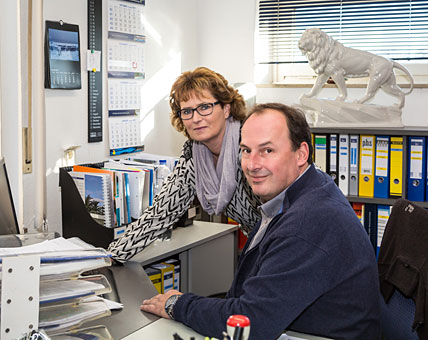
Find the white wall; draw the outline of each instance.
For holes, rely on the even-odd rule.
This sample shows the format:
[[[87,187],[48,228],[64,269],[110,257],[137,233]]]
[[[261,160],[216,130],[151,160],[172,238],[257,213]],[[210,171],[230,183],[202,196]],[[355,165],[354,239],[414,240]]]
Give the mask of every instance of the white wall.
[[[198,20],[195,29],[199,32],[198,39],[198,50],[202,52],[200,60],[201,66],[209,67],[225,76],[230,83],[245,82],[254,82],[254,47],[253,49],[256,6],[257,1],[253,0],[219,0],[215,1],[207,0],[198,0]]]
[[[22,99],[22,95],[20,91],[21,85],[20,23],[19,16],[19,0],[11,0],[9,1],[0,1],[0,62],[1,128],[1,156],[5,158],[7,165],[12,192],[13,197],[17,210],[18,223],[22,224],[23,216],[23,205],[22,164]]]

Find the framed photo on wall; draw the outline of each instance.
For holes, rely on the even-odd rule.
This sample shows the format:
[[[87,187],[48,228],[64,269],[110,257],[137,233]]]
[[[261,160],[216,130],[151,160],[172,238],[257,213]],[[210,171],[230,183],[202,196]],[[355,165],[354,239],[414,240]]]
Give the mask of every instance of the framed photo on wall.
[[[51,21],[46,21],[45,34],[45,88],[56,89],[81,89],[81,71],[80,44],[79,29],[78,25],[68,24],[61,21],[57,22]]]

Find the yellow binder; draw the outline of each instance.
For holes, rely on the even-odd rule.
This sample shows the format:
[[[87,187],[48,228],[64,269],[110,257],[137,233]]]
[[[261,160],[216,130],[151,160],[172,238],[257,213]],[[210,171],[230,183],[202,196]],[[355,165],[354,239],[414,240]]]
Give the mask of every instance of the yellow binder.
[[[403,137],[391,136],[390,141],[391,141],[390,158],[390,196],[402,196],[403,178]]]
[[[160,269],[156,268],[149,267],[145,269],[145,271],[149,278],[150,279],[157,290],[159,294],[163,293],[162,288],[162,273]]]
[[[374,135],[360,135],[360,147],[359,170],[359,196],[370,197],[374,197],[374,163],[375,159],[374,155],[375,137]]]

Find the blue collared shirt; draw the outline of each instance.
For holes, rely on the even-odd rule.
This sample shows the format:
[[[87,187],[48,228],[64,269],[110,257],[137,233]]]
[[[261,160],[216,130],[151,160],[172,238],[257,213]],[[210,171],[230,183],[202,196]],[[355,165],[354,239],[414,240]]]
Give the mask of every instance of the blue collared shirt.
[[[269,224],[275,216],[283,212],[283,203],[286,191],[296,182],[304,175],[311,165],[310,165],[302,172],[304,173],[300,174],[296,180],[280,193],[272,199],[263,204],[258,208],[261,214],[262,218],[260,226],[258,230],[251,243],[247,249],[247,252],[257,245],[262,239],[266,231]]]

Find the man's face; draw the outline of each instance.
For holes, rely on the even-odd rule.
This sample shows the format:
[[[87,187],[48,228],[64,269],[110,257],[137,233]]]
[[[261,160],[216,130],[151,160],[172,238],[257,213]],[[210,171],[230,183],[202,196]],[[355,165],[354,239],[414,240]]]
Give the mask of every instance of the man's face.
[[[252,188],[254,193],[260,197],[263,202],[269,201],[280,193],[292,183],[303,171],[306,167],[307,161],[307,144],[303,142],[297,151],[293,151],[285,116],[282,113],[272,109],[268,109],[260,113],[253,114],[244,124],[241,132],[242,168],[248,181]]]

